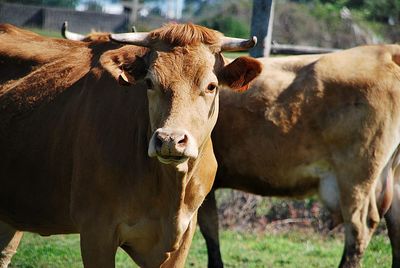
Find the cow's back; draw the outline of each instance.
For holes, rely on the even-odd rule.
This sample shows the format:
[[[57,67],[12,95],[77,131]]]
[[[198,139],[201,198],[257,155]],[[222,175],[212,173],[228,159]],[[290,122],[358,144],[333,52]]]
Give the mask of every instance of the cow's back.
[[[24,30],[8,24],[0,24],[0,39],[1,43],[0,50],[0,59],[2,66],[0,70],[0,85],[8,81],[18,79],[48,63],[59,61],[57,68],[62,68],[62,64],[75,61],[76,66],[83,63],[88,60],[89,52],[87,49],[85,53],[83,48],[87,46],[82,43],[73,42],[66,40],[54,38],[45,38],[32,32]]]

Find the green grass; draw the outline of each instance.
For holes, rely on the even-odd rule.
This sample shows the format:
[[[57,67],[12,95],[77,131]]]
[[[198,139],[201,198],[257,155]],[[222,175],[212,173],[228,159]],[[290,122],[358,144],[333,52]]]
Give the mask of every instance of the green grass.
[[[224,52],[223,55],[228,58],[234,59],[238,57],[245,56],[249,56],[249,54],[246,50],[246,52]]]
[[[222,254],[226,267],[314,267],[322,268],[327,267],[337,267],[342,253],[342,240],[338,237],[329,237],[310,232],[303,232],[295,231],[276,234],[263,233],[259,235],[229,231],[222,231],[221,239]],[[14,256],[11,267],[32,268],[41,267],[45,268],[82,267],[79,246],[79,235],[67,235],[53,236],[44,238],[37,235],[26,233],[21,243],[18,253]],[[391,259],[390,244],[386,236],[378,235],[373,238],[363,259],[364,267],[372,268],[377,267],[381,268],[390,267]],[[204,241],[198,230],[195,235],[187,262],[186,267],[207,267],[207,255]],[[116,259],[117,267],[137,267],[122,250],[119,250]]]
[[[26,28],[26,30],[28,30],[44,36],[49,37],[62,38],[61,33],[61,25],[60,27],[60,31],[54,31],[46,30],[35,28]]]

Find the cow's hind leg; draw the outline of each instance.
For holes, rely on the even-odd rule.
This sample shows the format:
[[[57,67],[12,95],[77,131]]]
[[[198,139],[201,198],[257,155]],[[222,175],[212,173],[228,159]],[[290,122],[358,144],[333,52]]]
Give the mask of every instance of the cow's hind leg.
[[[345,176],[338,180],[340,195],[340,203],[345,230],[345,247],[339,267],[344,268],[349,268],[360,267],[360,261],[380,220],[372,180],[360,180],[358,181],[354,178],[361,177],[368,178],[375,177],[370,174],[372,173],[366,174],[361,172],[352,178],[343,179]]]
[[[219,239],[218,224],[218,217],[215,196],[214,189],[208,195],[200,208],[199,207],[198,221],[201,232],[206,241],[207,250],[208,254],[208,268],[222,268],[223,264],[220,251]]]
[[[385,218],[388,230],[388,234],[391,242],[392,252],[392,267],[395,268],[400,267],[400,178],[399,180],[400,173],[399,171],[396,171],[396,176],[394,184],[393,194],[393,198],[391,206],[387,213],[385,214]]]
[[[351,208],[342,208],[345,228],[345,246],[340,265],[339,267],[348,268],[360,267],[360,262],[366,248],[379,222],[379,214],[375,202],[369,199],[375,199],[366,197],[369,202],[364,202],[357,207],[355,206]],[[352,205],[344,205],[348,207]],[[353,201],[357,203],[356,200]]]
[[[6,223],[0,222],[0,268],[4,268],[8,267],[8,266],[11,261],[11,259],[16,252],[18,246],[23,234],[23,232],[18,231]]]

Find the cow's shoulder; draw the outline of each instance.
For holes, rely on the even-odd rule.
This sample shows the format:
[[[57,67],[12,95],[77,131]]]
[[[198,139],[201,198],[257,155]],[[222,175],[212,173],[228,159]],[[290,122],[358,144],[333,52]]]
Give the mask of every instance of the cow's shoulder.
[[[0,60],[2,63],[2,67],[0,70],[0,82],[3,92],[5,83],[10,84],[33,74],[37,79],[33,80],[34,83],[43,83],[41,77],[49,77],[58,73],[62,74],[64,69],[68,69],[72,64],[77,69],[83,68],[82,62],[89,62],[92,52],[88,45],[82,42],[73,42],[66,40],[41,36],[32,32],[24,30],[8,24],[2,24],[0,27]],[[60,78],[60,75],[55,76]]]
[[[262,72],[255,80],[251,82],[249,90],[241,94],[233,93],[227,90],[222,90],[221,95],[221,109],[227,106],[241,107],[242,111],[259,114],[263,118],[266,111],[270,106],[283,104],[295,101],[295,96],[302,94],[306,91],[314,91],[316,83],[313,75],[316,61],[320,59],[321,55],[306,55],[304,56],[272,57],[258,59],[261,63],[263,67]],[[302,100],[299,97],[298,101]]]
[[[89,44],[81,42],[75,42],[67,40],[42,36],[30,31],[24,30],[8,24],[0,24],[0,57],[13,57],[19,60],[30,60],[36,63],[43,63],[51,61],[57,58],[62,57],[70,53],[81,51],[83,49],[88,49]]]
[[[6,23],[3,24],[0,24],[0,34],[18,35],[22,35],[29,36],[33,38],[38,37],[40,37],[41,36],[33,32],[19,28],[13,25]]]

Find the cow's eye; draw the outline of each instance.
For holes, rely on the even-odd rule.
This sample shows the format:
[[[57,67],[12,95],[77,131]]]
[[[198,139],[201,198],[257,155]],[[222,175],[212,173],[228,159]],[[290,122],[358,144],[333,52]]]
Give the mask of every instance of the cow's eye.
[[[148,89],[153,89],[154,87],[152,80],[148,78],[146,78],[145,81],[146,84]]]
[[[210,83],[207,87],[206,91],[209,93],[211,93],[215,92],[218,87],[216,83]]]

